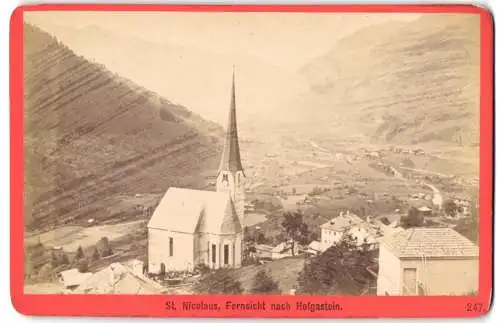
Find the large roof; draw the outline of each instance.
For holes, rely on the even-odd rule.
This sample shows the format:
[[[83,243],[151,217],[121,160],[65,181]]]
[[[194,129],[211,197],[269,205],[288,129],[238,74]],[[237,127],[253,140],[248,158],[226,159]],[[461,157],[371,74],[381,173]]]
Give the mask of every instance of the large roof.
[[[217,234],[231,234],[241,232],[242,228],[228,192],[223,192],[205,191],[188,189],[171,187],[167,191],[154,212],[147,228],[151,228],[188,233],[203,232]]]
[[[146,277],[141,275],[137,275],[131,272],[131,270],[119,263],[114,263],[104,269],[94,274],[80,285],[74,292],[78,294],[127,294],[131,295],[144,294],[161,294],[163,289],[161,285]]]
[[[403,231],[397,232],[391,235],[384,237],[381,242],[386,248],[400,258],[413,258],[426,257],[437,258],[474,257],[478,257],[478,247],[469,240],[451,228],[412,228]]]
[[[219,173],[222,171],[229,171],[233,172],[238,171],[243,171],[240,155],[237,126],[236,115],[236,104],[235,91],[234,70],[233,72],[232,88],[231,97],[231,103],[228,121],[228,125],[226,131],[226,136],[223,150],[219,167]]]
[[[76,286],[80,285],[82,282],[89,278],[92,274],[90,273],[81,273],[75,268],[72,269],[60,272],[59,275],[61,281],[65,287]]]

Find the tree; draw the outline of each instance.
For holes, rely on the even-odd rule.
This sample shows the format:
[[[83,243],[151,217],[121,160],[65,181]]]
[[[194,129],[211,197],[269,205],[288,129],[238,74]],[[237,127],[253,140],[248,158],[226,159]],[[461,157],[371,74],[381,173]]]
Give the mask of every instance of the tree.
[[[97,248],[94,248],[94,251],[92,255],[92,260],[95,261],[99,260],[100,256],[99,252]]]
[[[261,231],[260,230],[257,234],[256,243],[259,244],[265,244],[266,242],[265,234]]]
[[[402,216],[401,219],[401,223],[403,228],[408,229],[406,228],[416,227],[420,227],[424,225],[424,217],[415,207],[411,207],[408,212],[407,216]]]
[[[100,253],[101,257],[107,257],[113,254],[113,252],[109,243],[109,241],[107,237],[103,237],[98,241],[97,246],[97,247]]]
[[[80,245],[77,250],[75,256],[75,260],[77,261],[81,259],[85,258],[85,254],[84,253],[81,245]]]
[[[196,291],[201,294],[219,294],[224,295],[237,294],[241,294],[243,291],[240,282],[235,279],[232,274],[233,273],[230,269],[224,268],[220,268],[209,274],[200,279],[198,283],[195,287]]]
[[[255,276],[253,280],[253,284],[251,290],[251,294],[281,294],[281,291],[278,286],[276,282],[267,274],[265,270],[260,270]]]
[[[83,259],[85,258],[78,260],[76,267],[77,268],[79,272],[84,273],[88,272],[88,267],[89,267],[87,259]]]
[[[477,214],[476,199],[474,198],[471,204],[471,212],[470,217],[464,218],[459,220],[458,224],[454,228],[455,230],[473,242],[477,243],[478,239],[478,221]]]
[[[282,221],[282,225],[285,235],[291,240],[292,244],[292,255],[295,256],[295,243],[296,241],[303,245],[307,243],[308,233],[308,226],[304,223],[303,218],[303,214],[300,212],[285,212],[284,215],[284,220]]]
[[[443,204],[443,210],[446,215],[451,216],[453,217],[457,215],[459,209],[455,202],[453,200],[449,199],[447,199]]]
[[[375,259],[376,255],[373,250],[366,248],[359,248],[354,238],[346,233],[339,243],[329,248],[321,254],[305,263],[303,270],[298,274],[298,285],[297,292],[300,294],[315,294],[324,295],[328,294],[345,295],[360,295],[375,283],[376,278],[366,269],[376,264]]]
[[[67,254],[63,251],[62,250],[57,252],[54,249],[52,252],[51,262],[51,266],[54,268],[59,267],[57,266],[65,265],[69,264],[69,260]]]

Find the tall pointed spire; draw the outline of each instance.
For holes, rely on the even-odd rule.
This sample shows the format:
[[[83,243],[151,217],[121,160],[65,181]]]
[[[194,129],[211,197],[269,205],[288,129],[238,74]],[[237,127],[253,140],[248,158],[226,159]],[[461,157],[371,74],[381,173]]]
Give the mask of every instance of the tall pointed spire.
[[[222,171],[229,171],[234,172],[239,171],[243,171],[242,163],[241,163],[239,146],[237,129],[236,112],[235,78],[234,64],[233,66],[232,85],[230,110],[229,114],[228,123],[226,131],[226,136],[219,169],[219,173]]]

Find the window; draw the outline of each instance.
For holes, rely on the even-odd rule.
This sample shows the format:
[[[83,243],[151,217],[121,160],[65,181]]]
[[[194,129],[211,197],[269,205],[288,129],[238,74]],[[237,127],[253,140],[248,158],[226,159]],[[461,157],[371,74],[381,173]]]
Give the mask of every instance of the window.
[[[225,244],[227,245],[224,245],[224,265],[228,265],[229,263],[229,245]]]
[[[228,179],[228,174],[223,174],[222,181],[226,181],[227,183]]]
[[[216,245],[214,244],[212,244],[212,263],[215,264],[216,262]]]
[[[172,257],[173,255],[173,239],[171,236],[169,239],[169,256]]]
[[[417,292],[417,275],[416,268],[404,268],[403,273],[403,295],[415,295]]]

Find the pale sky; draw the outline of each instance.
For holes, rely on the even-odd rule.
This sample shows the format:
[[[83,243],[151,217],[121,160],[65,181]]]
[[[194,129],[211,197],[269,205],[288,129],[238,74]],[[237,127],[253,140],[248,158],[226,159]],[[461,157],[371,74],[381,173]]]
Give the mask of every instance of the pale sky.
[[[297,68],[329,50],[337,41],[361,28],[374,24],[397,20],[413,20],[419,18],[421,14],[388,13],[384,14],[336,13],[214,13],[146,12],[30,12],[25,15],[26,20],[50,32],[54,26],[80,28],[94,25],[124,35],[133,35],[157,43],[170,43],[203,49],[219,54],[240,52],[260,58],[270,64],[284,68]]]
[[[237,96],[239,119],[252,119],[273,109],[286,107],[290,94],[303,90],[305,80],[301,79],[300,68],[335,48],[337,42],[363,28],[393,21],[410,21],[420,18],[420,14],[387,13],[383,14],[307,13],[165,12],[31,12],[25,13],[25,20],[52,34],[78,54],[104,65],[112,71],[172,101],[183,105],[206,118],[225,124],[227,114],[232,66],[236,64],[237,76]]]

